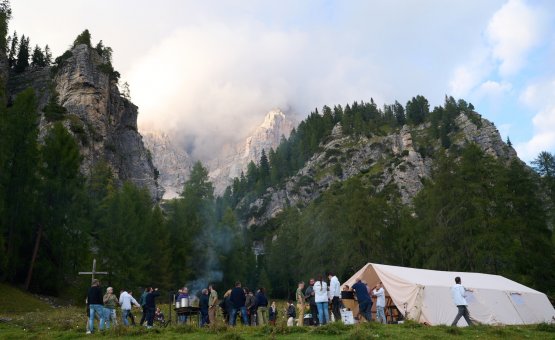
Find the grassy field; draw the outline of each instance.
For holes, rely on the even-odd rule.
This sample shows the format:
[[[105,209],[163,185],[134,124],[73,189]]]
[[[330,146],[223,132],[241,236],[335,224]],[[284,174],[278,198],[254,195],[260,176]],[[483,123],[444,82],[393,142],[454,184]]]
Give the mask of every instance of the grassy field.
[[[456,328],[444,326],[429,327],[414,323],[398,325],[383,325],[375,323],[366,323],[354,326],[347,326],[340,323],[336,323],[320,327],[286,327],[282,304],[277,308],[281,314],[276,326],[254,327],[239,326],[232,328],[222,325],[212,328],[200,329],[192,325],[178,326],[173,325],[166,328],[155,328],[148,330],[143,327],[112,327],[109,331],[99,332],[92,336],[85,334],[86,320],[84,307],[64,307],[54,308],[30,295],[8,286],[0,286],[1,291],[0,298],[0,339],[71,339],[84,337],[121,338],[141,337],[145,339],[176,339],[180,338],[195,339],[257,339],[261,338],[282,339],[365,339],[381,338],[402,339],[463,339],[467,338],[480,339],[555,339],[555,325],[506,326],[504,327],[480,326],[469,328]],[[167,314],[167,306],[163,306],[163,311]]]

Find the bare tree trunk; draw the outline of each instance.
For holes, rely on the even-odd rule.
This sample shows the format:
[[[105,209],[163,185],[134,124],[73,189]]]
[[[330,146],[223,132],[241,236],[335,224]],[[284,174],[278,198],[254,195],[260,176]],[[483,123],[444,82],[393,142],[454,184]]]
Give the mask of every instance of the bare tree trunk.
[[[41,223],[38,228],[36,240],[33,252],[32,257],[27,276],[25,283],[25,290],[29,290],[29,288],[33,272],[33,270],[36,259],[38,253],[39,247],[41,241],[43,230],[43,224]]]

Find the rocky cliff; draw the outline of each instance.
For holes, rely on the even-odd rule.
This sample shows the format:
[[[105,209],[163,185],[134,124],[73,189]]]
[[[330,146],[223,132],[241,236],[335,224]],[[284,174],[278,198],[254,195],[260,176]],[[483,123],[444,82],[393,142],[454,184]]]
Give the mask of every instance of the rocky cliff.
[[[151,152],[154,165],[159,172],[158,182],[164,190],[163,199],[170,199],[178,197],[182,191],[184,184],[188,177],[193,164],[193,160],[184,150],[174,143],[172,138],[165,133],[157,131],[143,131],[142,133],[145,146]]]
[[[55,93],[59,94],[58,100],[60,105],[67,109],[62,121],[79,142],[83,157],[82,172],[88,175],[98,162],[105,161],[112,169],[117,182],[130,181],[141,187],[147,188],[154,200],[161,198],[162,192],[156,181],[157,176],[150,154],[144,146],[142,138],[137,129],[137,106],[121,95],[116,82],[102,66],[105,62],[97,52],[86,45],[79,45],[65,53],[62,60],[53,72],[50,67],[40,68],[31,68],[23,73],[10,75],[8,83],[8,93],[11,98],[27,87],[33,87],[38,95],[39,101],[39,110],[43,109],[51,96]],[[41,114],[40,128],[43,133],[50,123]]]
[[[314,155],[296,175],[288,179],[282,187],[269,189],[252,203],[245,201],[241,203],[243,210],[248,211],[248,219],[243,222],[247,225],[262,225],[289,206],[304,206],[318,197],[334,183],[362,174],[378,192],[389,186],[393,186],[397,189],[404,204],[411,204],[412,200],[423,187],[423,181],[431,176],[433,159],[428,156],[429,148],[437,150],[440,145],[429,140],[429,124],[423,124],[414,127],[404,126],[399,130],[384,136],[362,137],[357,138],[343,135],[340,124],[334,128],[331,135],[321,146],[322,151]],[[503,142],[498,131],[493,124],[474,112],[470,118],[467,114],[462,113],[454,119],[458,129],[450,135],[454,144],[461,147],[470,142],[478,144],[487,154],[506,160],[517,158],[515,150]]]
[[[215,159],[207,164],[210,171],[209,175],[211,180],[214,184],[216,194],[220,195],[235,177],[239,177],[242,171],[246,172],[247,164],[253,160],[256,164],[260,159],[263,149],[268,153],[271,148],[276,148],[279,144],[282,137],[288,138],[296,124],[279,109],[275,109],[268,112],[265,117],[263,122],[244,140],[234,145],[229,145],[224,147],[221,154]]]

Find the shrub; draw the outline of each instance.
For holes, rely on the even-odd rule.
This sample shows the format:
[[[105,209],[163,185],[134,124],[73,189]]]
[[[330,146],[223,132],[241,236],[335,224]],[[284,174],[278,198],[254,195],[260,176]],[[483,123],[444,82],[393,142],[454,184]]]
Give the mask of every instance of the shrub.
[[[536,326],[536,330],[540,331],[547,332],[555,333],[555,324],[541,323]]]

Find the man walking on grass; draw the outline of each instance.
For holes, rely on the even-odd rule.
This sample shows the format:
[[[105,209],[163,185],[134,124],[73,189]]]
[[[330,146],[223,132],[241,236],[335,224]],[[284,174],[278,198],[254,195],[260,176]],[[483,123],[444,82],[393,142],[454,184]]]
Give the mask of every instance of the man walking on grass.
[[[99,329],[101,332],[104,328],[105,318],[104,316],[103,297],[102,291],[100,287],[100,281],[95,278],[92,282],[92,286],[89,288],[87,296],[87,302],[89,305],[89,323],[88,327],[87,334],[90,334],[94,332],[94,323],[95,313],[99,318]]]
[[[456,284],[451,287],[451,291],[452,297],[454,303],[458,309],[458,313],[453,322],[451,326],[456,326],[460,318],[463,316],[469,326],[472,326],[473,324],[469,316],[468,307],[467,309],[468,304],[466,300],[466,291],[474,292],[470,289],[467,289],[461,285],[461,278],[456,276],[455,280]]]

